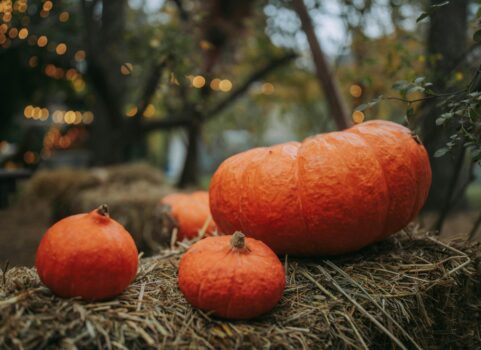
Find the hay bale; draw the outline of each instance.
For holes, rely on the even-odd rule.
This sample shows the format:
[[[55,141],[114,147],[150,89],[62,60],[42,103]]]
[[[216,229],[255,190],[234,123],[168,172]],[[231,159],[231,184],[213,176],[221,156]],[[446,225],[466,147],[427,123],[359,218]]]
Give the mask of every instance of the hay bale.
[[[353,255],[332,259],[285,259],[287,282],[285,293],[280,303],[270,314],[253,321],[230,322],[212,318],[207,314],[191,308],[177,289],[177,266],[183,247],[164,251],[158,256],[142,260],[136,280],[121,296],[110,301],[93,303],[57,298],[41,285],[34,270],[26,268],[14,268],[6,274],[5,283],[0,289],[0,344],[7,348],[37,349],[42,347],[57,348],[117,348],[124,349],[157,348],[218,348],[222,349],[247,348],[379,348],[481,348],[481,298],[476,253],[480,248],[456,241],[448,245],[428,236],[418,235],[413,238],[403,233]]]
[[[40,171],[28,182],[20,200],[20,205],[25,206],[36,200],[49,207],[51,212],[51,224],[69,215],[90,211],[104,203],[109,205],[112,217],[124,225],[133,236],[140,250],[148,254],[170,243],[164,237],[159,235],[156,229],[159,224],[159,220],[156,213],[156,207],[162,197],[173,191],[172,187],[165,184],[162,172],[144,163],[132,163],[101,168],[83,169],[67,169],[45,170]]]

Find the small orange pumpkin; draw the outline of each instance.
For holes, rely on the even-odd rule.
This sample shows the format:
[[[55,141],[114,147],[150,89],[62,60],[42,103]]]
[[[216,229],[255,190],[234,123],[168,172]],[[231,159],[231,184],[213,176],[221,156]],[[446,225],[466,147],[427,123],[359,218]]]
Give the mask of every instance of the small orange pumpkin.
[[[57,295],[63,297],[81,297],[87,300],[99,300],[111,298],[123,292],[136,276],[138,264],[138,252],[135,244],[130,234],[117,222],[109,217],[107,205],[103,205],[89,213],[70,216],[61,220],[48,229],[41,241],[37,251],[35,266],[42,282]]]
[[[363,123],[341,132],[333,132],[308,138],[301,143],[291,142],[270,147],[256,148],[231,157],[223,162],[213,176],[210,189],[210,204],[213,217],[220,231],[228,234],[240,229],[247,235],[263,241],[277,253],[286,253],[298,255],[333,255],[357,250],[405,227],[419,212],[427,197],[431,182],[431,171],[427,153],[417,137],[413,136],[410,130],[392,122],[378,120]]]
[[[209,237],[199,241],[190,247],[188,251],[182,256],[179,267],[179,287],[189,303],[195,307],[205,311],[212,311],[214,315],[224,318],[233,319],[247,319],[256,317],[269,311],[277,304],[281,297],[285,286],[285,275],[283,266],[273,251],[262,242],[251,238],[246,238],[240,231],[231,236],[225,236]]]
[[[197,191],[190,194],[184,193],[175,193],[165,196],[161,201],[161,209],[162,213],[165,217],[165,226],[169,226],[169,230],[173,227],[178,228],[177,237],[178,242],[184,239],[193,239],[199,234],[199,230],[203,228],[207,222],[206,234],[210,235],[217,229],[211,215],[209,205],[209,194],[205,191]]]

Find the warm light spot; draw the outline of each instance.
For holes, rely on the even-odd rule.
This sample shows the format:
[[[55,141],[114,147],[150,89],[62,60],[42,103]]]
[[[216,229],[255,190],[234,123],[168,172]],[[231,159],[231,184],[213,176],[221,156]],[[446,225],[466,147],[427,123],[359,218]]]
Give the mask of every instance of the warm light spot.
[[[358,124],[363,122],[365,118],[365,116],[363,112],[359,111],[354,111],[352,115],[352,119],[355,124]]]
[[[231,90],[232,88],[232,84],[230,80],[226,79],[223,79],[219,84],[219,89],[224,92],[227,92]]]
[[[79,78],[80,79],[75,79],[73,82],[73,86],[76,92],[80,92],[84,91],[85,87],[85,81],[84,83],[83,79]]]
[[[6,49],[6,48],[10,47],[11,41],[12,40],[7,39],[2,45],[2,47]]]
[[[23,39],[27,38],[28,34],[28,30],[27,28],[24,28],[20,29],[20,30],[18,34],[19,39],[20,39],[24,40]]]
[[[221,80],[217,78],[216,78],[212,80],[210,84],[211,89],[215,91],[219,90],[219,87]]]
[[[58,55],[62,55],[66,53],[67,49],[67,45],[64,43],[59,43],[56,47],[56,52]]]
[[[61,149],[62,148],[68,148],[71,144],[71,142],[69,138],[64,136],[62,137],[60,137],[58,143]]]
[[[36,120],[40,118],[41,114],[41,109],[39,107],[35,107],[34,109],[33,107],[32,115],[31,113],[32,118]]]
[[[131,106],[128,110],[126,114],[127,117],[133,117],[137,114],[138,110],[139,109],[135,106]]]
[[[4,44],[5,43],[7,39],[5,35],[2,33],[0,33],[0,44]]]
[[[75,111],[75,118],[73,123],[76,124],[80,124],[82,121],[82,116],[81,112],[77,111]]]
[[[461,72],[456,72],[454,76],[456,81],[460,81],[464,79],[464,74]]]
[[[59,123],[57,124],[63,123],[63,112],[58,110],[54,112],[52,116],[52,119],[54,123]]]
[[[204,40],[201,40],[199,44],[199,45],[202,50],[206,50],[213,49],[214,47],[214,45],[208,41]]]
[[[24,116],[27,118],[31,118],[33,111],[33,106],[29,105],[24,108]]]
[[[5,13],[2,18],[4,22],[10,22],[12,18],[12,14],[10,13]]]
[[[78,76],[78,74],[76,70],[72,68],[70,69],[68,69],[65,76],[68,80],[73,80],[77,78]]]
[[[23,158],[25,163],[28,164],[32,164],[36,161],[36,157],[35,153],[31,151],[28,151],[24,153],[24,157]]]
[[[29,58],[28,63],[30,67],[36,67],[38,64],[38,58],[37,56],[33,56]]]
[[[82,117],[83,123],[88,124],[92,123],[94,119],[94,116],[92,112],[88,111],[83,113],[83,119]]]
[[[43,35],[39,37],[37,41],[37,45],[40,47],[44,47],[46,46],[48,42],[48,38],[44,35]]]
[[[73,124],[76,118],[75,112],[73,111],[67,111],[64,115],[64,119],[65,123],[69,124]]]
[[[143,114],[144,117],[149,118],[153,117],[155,114],[156,110],[153,104],[149,104],[146,108]]]
[[[68,21],[70,16],[68,12],[66,11],[65,11],[59,14],[59,21],[62,22],[66,22]]]
[[[357,85],[358,84],[354,84],[350,86],[349,91],[352,97],[359,98],[362,94],[362,90],[361,86]]]
[[[50,77],[54,77],[56,73],[56,67],[52,64],[48,64],[47,66],[46,64],[44,71],[46,75]]]
[[[130,75],[133,69],[133,65],[132,64],[127,62],[121,65],[120,70],[121,74],[126,75]]]
[[[0,25],[0,33],[6,33],[8,29],[8,25],[4,23]]]
[[[196,88],[201,88],[205,85],[206,81],[204,77],[200,75],[196,75],[192,80],[192,86]]]
[[[85,60],[86,54],[85,56],[85,52],[84,50],[80,50],[75,53],[74,57],[77,62]]]
[[[418,60],[420,63],[424,63],[426,61],[426,57],[424,55],[420,55],[418,58]]]
[[[47,120],[49,116],[49,112],[48,109],[44,108],[42,108],[40,112],[40,116],[39,119],[43,121]]]
[[[18,34],[18,29],[14,27],[10,29],[8,33],[8,36],[12,39],[16,38]]]
[[[261,88],[261,92],[268,95],[273,93],[274,91],[274,85],[271,83],[264,83]]]
[[[49,11],[53,8],[53,3],[51,1],[47,1],[45,2],[44,2],[43,6],[43,10],[48,12]]]

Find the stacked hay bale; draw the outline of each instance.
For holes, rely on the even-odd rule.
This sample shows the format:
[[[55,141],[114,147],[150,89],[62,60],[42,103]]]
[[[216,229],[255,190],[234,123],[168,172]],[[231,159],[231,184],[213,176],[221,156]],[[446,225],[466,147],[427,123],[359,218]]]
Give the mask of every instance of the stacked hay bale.
[[[51,208],[51,223],[69,215],[90,211],[104,203],[109,205],[112,217],[124,225],[133,236],[140,249],[147,253],[157,250],[159,246],[166,242],[156,234],[157,219],[155,209],[162,197],[173,190],[170,186],[166,185],[162,173],[158,170],[142,163],[101,168],[85,169],[64,169],[39,171],[28,183],[20,201],[21,205],[27,205],[35,198]]]
[[[109,348],[130,349],[153,348],[210,348],[214,349],[291,348],[368,349],[481,348],[481,285],[478,270],[479,247],[460,241],[447,244],[422,233],[411,235],[401,233],[355,254],[331,259],[285,259],[287,283],[284,295],[279,305],[269,314],[256,320],[231,322],[216,319],[191,307],[182,296],[177,287],[177,265],[185,246],[181,245],[172,250],[163,250],[160,255],[142,260],[136,280],[121,296],[109,301],[92,303],[76,300],[59,299],[41,284],[34,270],[26,268],[15,268],[7,272],[0,288],[0,347],[31,349],[44,348]]]

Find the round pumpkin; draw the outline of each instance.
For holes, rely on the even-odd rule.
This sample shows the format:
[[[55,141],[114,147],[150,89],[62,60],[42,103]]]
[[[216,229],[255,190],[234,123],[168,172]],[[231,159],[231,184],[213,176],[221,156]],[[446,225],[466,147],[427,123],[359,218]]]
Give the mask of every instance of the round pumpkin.
[[[287,253],[297,255],[331,255],[355,251],[403,228],[418,214],[427,197],[431,182],[431,171],[427,153],[417,137],[408,129],[398,124],[387,121],[376,120],[359,124],[345,131],[322,134],[308,138],[301,143],[291,142],[270,147],[256,148],[231,157],[223,162],[213,176],[210,189],[210,204],[213,217],[220,231],[228,234],[240,230],[249,236],[263,241],[277,253]]]
[[[209,237],[199,241],[190,247],[181,259],[178,273],[179,287],[189,303],[195,307],[205,311],[210,311],[217,316],[229,319],[248,319],[256,317],[270,311],[278,302],[282,296],[285,285],[285,275],[283,266],[273,251],[262,242],[251,238],[246,238],[240,231],[231,236],[225,236]]]
[[[216,225],[212,219],[209,204],[209,194],[205,191],[197,191],[190,194],[184,193],[175,193],[165,196],[161,201],[161,206],[160,210],[162,215],[162,225],[171,232],[173,228],[177,228],[177,240],[181,241],[185,239],[192,239],[198,236],[200,230],[207,224],[206,231],[206,235],[211,235],[216,229]]]
[[[37,251],[35,265],[41,281],[57,295],[63,297],[80,297],[87,300],[99,300],[111,298],[123,292],[136,276],[138,264],[138,252],[135,244],[130,234],[117,222],[109,217],[107,205],[102,205],[97,209],[88,213],[70,216],[59,221],[47,230],[41,241]]]

